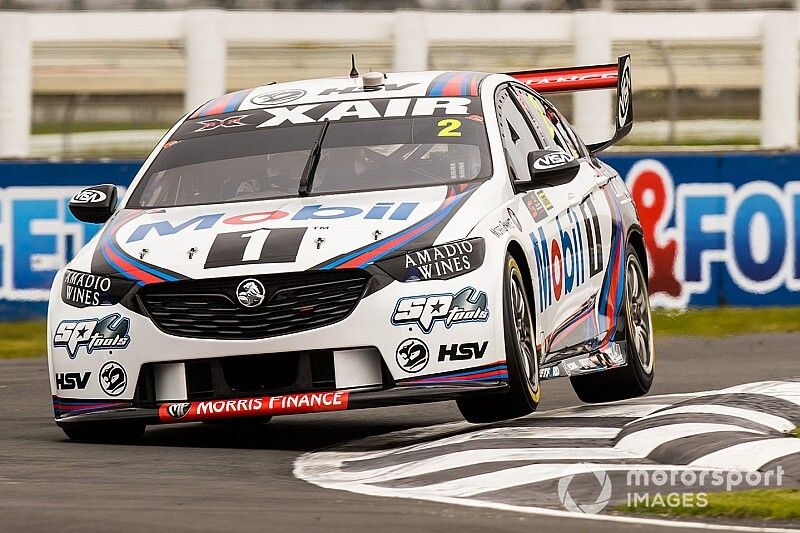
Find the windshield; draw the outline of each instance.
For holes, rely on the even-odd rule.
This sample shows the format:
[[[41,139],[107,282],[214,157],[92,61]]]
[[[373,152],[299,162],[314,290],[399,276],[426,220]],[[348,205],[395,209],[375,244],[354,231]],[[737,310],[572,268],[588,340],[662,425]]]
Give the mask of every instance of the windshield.
[[[182,125],[157,156],[132,194],[128,207],[170,207],[298,196],[301,177],[312,147],[326,118],[331,121],[324,139],[310,194],[329,194],[459,183],[490,176],[491,168],[485,129],[477,98],[405,98],[346,102],[337,102],[229,113],[208,118],[191,119]],[[402,114],[412,116],[385,117]]]

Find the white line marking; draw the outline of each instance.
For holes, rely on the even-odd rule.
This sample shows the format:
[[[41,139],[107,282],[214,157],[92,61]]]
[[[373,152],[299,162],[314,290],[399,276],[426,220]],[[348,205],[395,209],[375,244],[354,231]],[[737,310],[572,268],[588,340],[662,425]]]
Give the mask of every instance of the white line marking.
[[[716,451],[696,459],[688,466],[696,466],[718,468],[723,468],[734,470],[755,471],[770,462],[790,454],[800,453],[800,439],[788,438],[776,438],[736,444],[721,450]]]
[[[666,443],[680,438],[709,433],[731,431],[759,434],[763,435],[765,433],[754,430],[740,427],[733,424],[699,423],[679,423],[644,429],[632,433],[625,436],[616,443],[615,447],[633,453],[638,454],[643,457],[648,455],[658,447]]]
[[[794,428],[795,424],[784,418],[764,412],[751,409],[723,405],[707,404],[696,404],[670,408],[644,416],[639,420],[645,420],[675,414],[682,414],[686,413],[695,414],[713,414],[726,415],[746,419],[771,428],[781,432],[785,432]]]

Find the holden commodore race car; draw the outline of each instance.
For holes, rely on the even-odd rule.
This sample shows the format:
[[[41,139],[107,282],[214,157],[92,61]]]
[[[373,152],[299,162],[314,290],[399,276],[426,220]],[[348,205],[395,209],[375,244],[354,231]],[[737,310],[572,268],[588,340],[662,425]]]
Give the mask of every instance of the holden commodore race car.
[[[146,425],[200,421],[262,422],[274,416],[456,399],[466,421],[487,422],[522,416],[537,408],[542,380],[568,376],[581,401],[601,402],[643,395],[650,389],[654,368],[653,337],[647,293],[647,257],[636,209],[620,175],[593,155],[625,136],[633,124],[629,56],[614,64],[504,75],[475,72],[374,73],[263,86],[218,97],[184,116],[159,142],[119,201],[115,186],[97,185],[75,194],[68,207],[78,220],[105,226],[56,276],[50,297],[48,321],[50,381],[56,422],[70,438],[82,440],[132,439],[141,435]],[[543,93],[616,87],[616,131],[609,141],[587,146]]]

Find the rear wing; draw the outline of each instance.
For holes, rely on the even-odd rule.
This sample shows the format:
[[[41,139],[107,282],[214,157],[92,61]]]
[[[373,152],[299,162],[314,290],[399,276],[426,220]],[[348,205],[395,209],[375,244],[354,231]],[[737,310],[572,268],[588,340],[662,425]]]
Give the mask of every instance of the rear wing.
[[[616,88],[615,123],[615,132],[613,137],[608,141],[587,145],[592,154],[602,151],[625,137],[632,130],[633,116],[632,93],[630,66],[630,55],[619,56],[617,63],[576,67],[522,71],[508,74],[539,93],[568,92]]]

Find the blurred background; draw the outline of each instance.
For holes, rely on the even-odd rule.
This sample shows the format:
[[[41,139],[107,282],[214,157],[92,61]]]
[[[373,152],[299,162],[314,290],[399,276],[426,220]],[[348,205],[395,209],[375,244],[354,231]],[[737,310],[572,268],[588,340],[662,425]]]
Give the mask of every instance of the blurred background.
[[[210,60],[198,58],[205,72],[194,79],[207,87],[193,90],[206,99],[226,91],[283,81],[343,74],[349,69],[349,53],[355,52],[361,70],[457,69],[499,72],[585,63],[597,56],[604,63],[624,52],[633,55],[636,125],[625,146],[757,146],[762,144],[760,123],[765,39],[774,31],[758,15],[765,10],[784,10],[782,17],[798,20],[799,0],[417,0],[411,1],[229,0],[207,1],[165,0],[0,0],[0,11],[51,16],[24,24],[40,26],[30,42],[31,85],[30,140],[26,148],[1,155],[39,157],[143,157],[163,133],[187,108],[189,45],[210,46]],[[586,25],[587,30],[601,34],[599,48],[580,53],[577,33],[561,17],[577,13],[599,14],[600,26]],[[545,31],[532,18],[526,42],[506,33],[508,16],[518,21],[541,13],[554,17],[544,23]],[[396,16],[395,10],[424,10],[437,12],[423,20]],[[202,27],[197,38],[185,34],[187,9]],[[555,96],[552,100],[570,117],[573,98]],[[196,41],[222,40],[223,56],[209,44]],[[82,28],[79,36],[70,15],[91,16],[75,23]],[[247,10],[274,10],[273,17],[255,20],[264,15]],[[348,12],[367,17],[346,23]],[[411,39],[413,51],[404,57],[402,50]],[[796,144],[782,139],[766,147]],[[687,18],[653,19],[664,14]],[[650,39],[646,27],[658,28]],[[469,30],[480,25],[481,36]],[[18,87],[9,90],[22,99]],[[5,125],[26,119],[18,116]]]
[[[467,70],[502,72],[615,62],[618,55],[631,53],[635,119],[632,134],[601,156],[625,178],[640,212],[650,259],[651,299],[654,305],[671,308],[734,306],[794,306],[795,314],[775,313],[798,326],[800,314],[800,154],[797,150],[800,113],[800,0],[417,0],[413,1],[315,0],[0,0],[0,320],[44,317],[53,277],[100,228],[76,221],[66,208],[69,198],[86,185],[112,182],[124,190],[164,132],[187,111],[224,93],[274,82],[349,74],[352,52],[360,71]],[[613,90],[551,96],[587,142],[606,140],[613,133]]]

